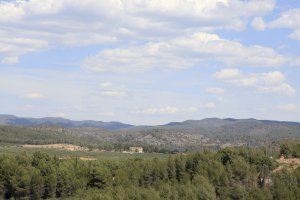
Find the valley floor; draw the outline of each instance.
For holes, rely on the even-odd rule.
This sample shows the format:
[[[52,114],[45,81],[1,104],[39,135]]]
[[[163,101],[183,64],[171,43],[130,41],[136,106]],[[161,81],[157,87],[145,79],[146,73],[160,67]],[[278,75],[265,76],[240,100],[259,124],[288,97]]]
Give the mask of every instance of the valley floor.
[[[47,147],[46,149],[44,145],[12,145],[8,144],[4,145],[2,144],[0,147],[0,154],[8,154],[13,155],[21,153],[26,153],[31,155],[38,151],[46,153],[53,156],[55,155],[62,159],[75,158],[79,158],[83,160],[117,160],[128,159],[132,158],[133,159],[137,158],[144,159],[150,159],[157,158],[162,159],[167,158],[170,154],[152,153],[142,153],[144,154],[136,153],[131,154],[119,152],[94,150],[90,151],[86,149],[78,149],[76,145],[72,145],[72,147],[78,150],[70,150],[68,145],[64,146],[69,148],[62,148],[62,146],[57,144],[53,145],[46,145]]]

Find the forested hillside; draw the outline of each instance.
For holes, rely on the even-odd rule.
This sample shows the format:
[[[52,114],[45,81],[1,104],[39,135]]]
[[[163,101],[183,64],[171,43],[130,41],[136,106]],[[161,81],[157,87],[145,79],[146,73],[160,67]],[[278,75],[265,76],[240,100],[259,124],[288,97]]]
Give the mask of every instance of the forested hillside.
[[[293,170],[283,170],[272,172],[278,165],[274,159],[265,156],[265,152],[259,149],[239,148],[228,148],[217,152],[206,152],[191,154],[182,154],[171,156],[165,160],[155,160],[130,159],[126,161],[82,161],[78,159],[60,160],[56,157],[50,157],[49,155],[37,152],[32,156],[21,154],[13,156],[0,155],[0,194],[1,198],[32,199],[48,199],[52,198],[73,199],[129,199],[143,200],[164,199],[197,199],[204,200],[227,199],[269,199],[281,200],[286,199],[295,200],[300,199],[300,168]]]
[[[16,126],[0,126],[0,143],[25,144],[43,144],[62,143],[66,143],[82,145],[95,145],[99,143],[98,139],[95,141],[96,138],[91,136],[82,134],[80,135],[71,132],[66,129],[59,128],[55,127],[47,128],[36,128]],[[99,132],[102,130],[98,129],[98,131]]]
[[[182,133],[186,135],[189,134],[193,135],[202,136],[202,140],[204,144],[215,145],[220,145],[224,144],[229,143],[233,145],[241,145],[256,146],[285,139],[300,138],[300,124],[293,122],[268,121],[264,120],[248,119],[230,119],[209,118],[201,120],[190,120],[182,122],[175,122],[160,126],[152,127],[134,127],[129,130],[135,130],[141,133],[147,133],[153,135],[164,135],[168,133]]]
[[[115,130],[119,129],[132,127],[132,125],[122,123],[118,122],[106,122],[89,120],[77,121],[61,118],[52,117],[40,118],[25,118],[19,117],[12,115],[0,115],[0,125],[18,125],[31,127],[35,127],[43,125],[51,125],[58,126],[66,128],[76,128],[80,127],[81,128],[85,127],[102,128],[109,130]]]
[[[250,119],[246,120],[222,119],[213,118],[196,121],[191,120],[183,122],[170,123],[162,126],[134,127],[111,131],[101,128],[90,127],[82,128],[66,128],[55,125],[43,125],[35,127],[21,126],[0,126],[0,142],[4,143],[21,144],[41,144],[68,143],[95,148],[111,150],[126,150],[130,146],[142,146],[147,151],[165,152],[178,151],[197,151],[206,148],[218,149],[230,146],[261,146],[270,145],[279,141],[283,140],[300,138],[300,127],[299,123],[287,122],[265,121]]]

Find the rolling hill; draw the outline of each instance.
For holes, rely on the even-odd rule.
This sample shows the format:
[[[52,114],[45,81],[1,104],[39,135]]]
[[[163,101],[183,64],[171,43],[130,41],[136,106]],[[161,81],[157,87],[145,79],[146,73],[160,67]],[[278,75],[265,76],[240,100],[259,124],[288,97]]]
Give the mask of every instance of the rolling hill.
[[[25,118],[19,117],[12,115],[0,115],[0,125],[12,125],[25,126],[34,127],[42,125],[52,125],[59,126],[65,128],[84,128],[86,127],[101,128],[109,130],[114,130],[132,127],[132,125],[122,123],[118,122],[106,122],[89,120],[77,121],[61,118],[52,117],[40,118]]]
[[[126,146],[135,145],[153,147],[164,149],[176,149],[180,150],[189,149],[199,149],[209,146],[215,147],[238,146],[244,145],[249,146],[259,146],[276,142],[281,140],[300,139],[300,123],[294,122],[289,122],[251,119],[236,119],[228,118],[224,119],[214,118],[209,118],[201,120],[189,120],[181,122],[172,122],[167,124],[155,126],[136,126],[125,124],[118,122],[106,122],[86,120],[84,121],[76,121],[60,118],[43,118],[39,119],[33,118],[21,118],[9,115],[0,115],[0,130],[0,141],[4,142],[21,143],[49,143],[62,142],[98,146],[105,144],[111,145]],[[19,127],[24,125],[26,128]]]

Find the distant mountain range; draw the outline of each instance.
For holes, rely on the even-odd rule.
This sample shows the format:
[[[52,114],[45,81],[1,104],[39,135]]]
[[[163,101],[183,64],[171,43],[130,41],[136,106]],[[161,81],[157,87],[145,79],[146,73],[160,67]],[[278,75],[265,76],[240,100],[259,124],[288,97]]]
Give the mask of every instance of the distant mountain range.
[[[248,119],[237,119],[227,118],[223,119],[217,118],[208,118],[200,120],[189,120],[181,122],[171,122],[163,125],[153,126],[136,126],[119,122],[107,122],[87,120],[77,121],[61,118],[55,118],[51,117],[43,118],[24,118],[11,115],[0,115],[0,125],[9,125],[9,127],[0,129],[0,141],[22,143],[30,142],[51,143],[63,141],[69,143],[84,143],[96,145],[102,143],[129,145],[155,146],[160,148],[173,149],[198,149],[202,146],[238,146],[242,145],[253,146],[257,146],[282,140],[300,139],[300,123],[294,122]],[[36,128],[21,128],[16,126],[38,127]],[[61,133],[57,127],[65,128]]]
[[[108,130],[115,130],[132,127],[132,125],[122,123],[118,122],[106,122],[89,120],[77,121],[61,118],[52,117],[40,118],[27,118],[19,117],[12,115],[0,115],[0,125],[12,125],[29,126],[36,127],[34,126],[47,125],[51,125],[60,126],[64,128],[87,128],[85,127],[94,128],[100,128]]]
[[[197,120],[188,120],[181,122],[172,122],[161,126],[166,127],[173,127],[180,128],[178,127],[184,128],[182,127],[209,128],[230,125],[246,124],[269,125],[291,125],[300,126],[299,122],[280,121],[268,120],[259,120],[251,118],[249,119],[239,119],[227,118],[223,119],[217,118],[205,118],[207,119]]]
[[[170,129],[215,129],[216,127],[233,126],[249,125],[283,125],[300,126],[300,122],[277,121],[269,120],[243,119],[239,119],[227,118],[223,119],[217,118],[207,118],[200,120],[188,120],[181,122],[171,122],[163,125],[151,126],[136,126],[119,122],[111,121],[113,122],[107,122],[91,120],[86,120],[78,121],[57,117],[33,118],[18,117],[13,115],[8,115],[0,114],[0,125],[7,125],[28,126],[33,127],[43,125],[50,125],[59,126],[65,128],[100,128],[108,130],[118,130],[123,129],[132,130],[151,129],[155,128]]]

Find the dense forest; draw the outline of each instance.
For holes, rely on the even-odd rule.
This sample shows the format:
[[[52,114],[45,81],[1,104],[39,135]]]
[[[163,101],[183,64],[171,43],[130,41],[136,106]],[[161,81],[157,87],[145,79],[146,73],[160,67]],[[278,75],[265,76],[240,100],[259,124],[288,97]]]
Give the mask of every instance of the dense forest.
[[[119,151],[128,150],[130,146],[138,145],[143,147],[145,152],[151,152],[170,153],[176,151],[176,148],[171,148],[161,147],[153,145],[149,145],[137,142],[132,142],[130,138],[121,140],[115,139],[112,140],[103,138],[113,138],[116,133],[112,133],[106,130],[95,128],[89,128],[67,129],[55,126],[43,127],[34,127],[14,126],[0,125],[0,144],[16,145],[31,144],[35,145],[52,144],[62,143],[71,144],[82,146],[86,147],[90,149],[97,149],[111,151]],[[188,146],[185,148],[189,148]]]
[[[61,130],[61,131],[57,128],[48,129],[44,128],[36,128],[17,126],[0,126],[0,142],[3,143],[24,144],[38,144],[65,143],[63,142],[71,143],[75,143],[80,141],[80,138],[79,138],[74,135],[70,134],[65,131]],[[87,138],[82,141],[87,141]]]
[[[7,156],[9,155],[0,155],[0,198],[31,199],[47,199],[52,198],[75,199],[160,199],[199,199],[203,200],[224,199],[251,199],[255,200],[262,199],[300,199],[300,168],[292,170],[284,169],[274,172],[273,170],[278,167],[278,163],[273,158],[266,156],[264,149],[242,148],[228,148],[215,152],[205,151],[198,153],[170,155],[169,159],[155,159],[151,160],[135,159],[129,159],[125,161],[82,161],[78,159],[61,159],[39,152],[32,155],[22,154]],[[282,144],[278,155],[283,154],[287,157],[299,156],[299,142]]]

